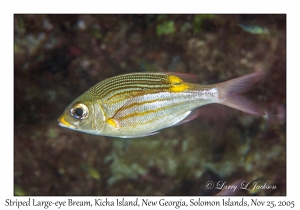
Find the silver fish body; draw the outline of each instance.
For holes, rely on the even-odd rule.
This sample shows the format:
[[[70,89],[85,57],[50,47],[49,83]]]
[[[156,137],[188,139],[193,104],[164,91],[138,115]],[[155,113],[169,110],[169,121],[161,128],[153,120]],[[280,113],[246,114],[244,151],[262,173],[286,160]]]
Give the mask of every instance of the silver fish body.
[[[261,78],[263,72],[257,72],[225,82],[213,85],[204,85],[189,83],[195,80],[195,76],[187,74],[177,73],[134,73],[116,76],[100,82],[88,90],[72,102],[65,110],[59,119],[59,125],[75,130],[97,135],[109,136],[126,138],[139,137],[151,135],[164,128],[181,124],[189,121],[197,117],[199,113],[199,107],[207,104],[218,103],[226,105],[253,114],[260,115],[264,114],[252,103],[244,97],[240,95],[249,90],[249,88]]]

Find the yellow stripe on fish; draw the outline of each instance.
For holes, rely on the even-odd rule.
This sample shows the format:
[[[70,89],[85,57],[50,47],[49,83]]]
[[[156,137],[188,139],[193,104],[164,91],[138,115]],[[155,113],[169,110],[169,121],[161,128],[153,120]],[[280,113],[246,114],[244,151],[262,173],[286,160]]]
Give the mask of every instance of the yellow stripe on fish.
[[[172,108],[173,106],[172,104],[171,106],[167,106],[158,108],[153,110],[146,110],[142,112],[137,112],[131,113],[129,114],[118,118],[118,120],[123,120],[134,117],[138,116],[142,116],[147,115],[152,113],[156,113],[156,112],[164,110],[168,108]]]
[[[104,80],[95,85],[73,101],[65,110],[62,115],[58,120],[61,126],[91,134],[127,138],[151,135],[164,128],[184,123],[196,118],[199,113],[196,109],[206,104],[217,103],[223,104],[243,111],[252,114],[261,115],[265,114],[252,103],[242,96],[252,85],[259,81],[263,74],[262,72],[257,72],[225,82],[212,85],[202,85],[188,82],[195,80],[195,76],[181,73],[134,73],[121,75]]]

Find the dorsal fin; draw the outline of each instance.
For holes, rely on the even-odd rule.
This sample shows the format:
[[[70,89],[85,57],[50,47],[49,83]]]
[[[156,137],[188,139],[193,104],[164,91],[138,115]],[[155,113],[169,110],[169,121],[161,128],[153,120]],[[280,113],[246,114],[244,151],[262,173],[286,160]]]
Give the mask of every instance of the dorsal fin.
[[[185,82],[192,83],[196,83],[198,79],[198,76],[194,74],[191,74],[179,72],[166,72],[167,74],[176,76],[183,80]]]

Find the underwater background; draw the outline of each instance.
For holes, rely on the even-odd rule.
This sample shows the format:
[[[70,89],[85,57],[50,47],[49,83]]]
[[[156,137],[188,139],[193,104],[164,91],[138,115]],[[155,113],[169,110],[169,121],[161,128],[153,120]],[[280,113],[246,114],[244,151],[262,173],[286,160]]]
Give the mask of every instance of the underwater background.
[[[14,195],[208,195],[213,195],[221,191],[215,188],[207,189],[207,182],[225,181],[227,185],[239,179],[262,185],[276,186],[276,189],[263,189],[241,190],[237,195],[286,195],[286,15],[210,15],[206,14],[168,15],[14,15]],[[90,87],[104,79],[121,74],[133,72],[183,72],[197,75],[200,84],[214,84],[261,70],[266,72],[265,78],[246,95],[266,110],[267,114],[263,117],[255,116],[221,105],[212,104],[202,107],[203,111],[197,119],[182,125],[164,129],[158,134],[152,136],[134,139],[124,139],[90,135],[59,127],[57,120],[66,106]]]

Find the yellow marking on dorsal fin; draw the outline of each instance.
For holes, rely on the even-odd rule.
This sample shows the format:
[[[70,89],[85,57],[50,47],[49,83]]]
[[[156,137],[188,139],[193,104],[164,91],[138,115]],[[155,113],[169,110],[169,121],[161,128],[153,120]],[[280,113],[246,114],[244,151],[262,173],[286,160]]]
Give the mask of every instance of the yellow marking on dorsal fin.
[[[111,118],[108,120],[107,119],[107,123],[116,128],[119,128],[119,124],[115,119]]]
[[[170,83],[173,85],[178,85],[184,82],[178,77],[171,75],[169,75],[169,79],[168,77]]]
[[[187,88],[188,90],[188,84],[184,83],[180,78],[172,75],[171,74],[168,78],[169,81],[171,85],[172,86],[168,89],[172,92],[181,92],[186,90]]]

